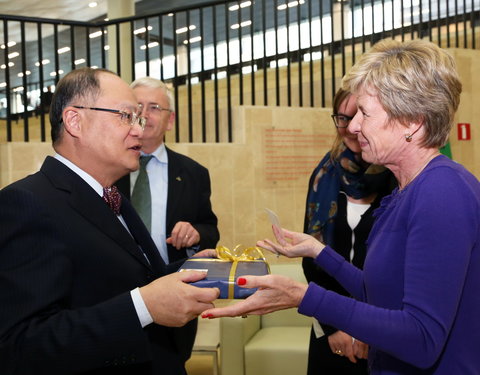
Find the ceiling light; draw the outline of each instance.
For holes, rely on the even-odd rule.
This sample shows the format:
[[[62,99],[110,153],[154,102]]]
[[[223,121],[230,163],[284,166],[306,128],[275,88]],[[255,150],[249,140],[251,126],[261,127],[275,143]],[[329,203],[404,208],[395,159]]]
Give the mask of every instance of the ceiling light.
[[[13,62],[9,62],[8,65],[9,67],[13,67],[15,64]],[[3,63],[0,67],[2,69],[6,69],[6,65],[4,64]]]
[[[195,25],[191,25],[187,28],[188,27],[183,27],[176,30],[176,34],[179,34],[187,32],[189,30],[195,30],[196,28],[196,26]]]
[[[79,65],[84,63],[87,61],[83,58],[79,59],[78,59],[74,61],[75,66],[76,65]]]
[[[190,38],[189,40],[184,40],[183,44],[189,44],[198,42],[202,40],[202,37],[201,36],[197,36],[197,37]]]
[[[102,35],[102,32],[101,31],[98,31],[94,32],[90,34],[89,33],[89,38],[92,39],[98,37]]]
[[[252,23],[252,21],[250,20],[246,21],[244,21],[239,24],[235,24],[231,26],[231,29],[238,29],[240,27],[246,27],[251,25]]]
[[[238,4],[236,5],[230,6],[229,9],[231,11],[235,11],[239,9],[239,8],[243,8],[251,6],[251,1],[244,1],[246,2],[242,2],[239,6]]]
[[[104,50],[108,51],[110,48],[110,46],[109,45],[105,45],[104,48]]]
[[[143,33],[145,33],[148,28],[149,32],[150,31],[154,28],[152,26],[148,26],[147,29],[145,27],[140,28],[133,31],[134,36],[135,35]]]
[[[24,73],[22,72],[21,72],[16,75],[21,78],[24,76]],[[31,71],[27,70],[25,73],[25,75],[27,75],[27,76],[31,74]]]
[[[93,8],[97,6],[99,4],[96,2],[91,2],[87,5],[91,8]]]
[[[8,45],[6,46],[11,47],[16,45],[16,43],[17,42],[11,41],[6,44]],[[0,47],[1,49],[5,49],[5,44],[2,44]]]
[[[53,77],[57,75],[57,72],[54,71],[50,73],[50,77],[51,76]],[[58,73],[59,75],[64,73],[64,71],[62,70],[58,70]]]
[[[63,47],[57,50],[57,52],[58,54],[62,54],[70,51],[70,47],[66,46],[67,47]]]
[[[175,14],[171,13],[168,13],[167,17],[168,16],[171,17]]]
[[[0,87],[6,87],[6,82],[2,82],[1,84],[0,82]]]
[[[305,0],[300,0],[296,1],[291,1],[291,2],[280,5],[276,8],[279,10],[285,10],[288,6],[288,8],[295,7],[299,5],[301,5],[305,3]]]
[[[40,62],[37,61],[35,64],[35,66],[45,65],[50,63],[50,60],[49,59],[46,59],[42,60],[41,65]]]
[[[19,53],[18,52],[15,52],[8,54],[8,58],[11,59],[12,59],[19,56]]]
[[[149,43],[148,44],[148,48],[152,48],[157,46],[160,44],[157,42],[151,42]],[[141,51],[142,50],[145,50],[147,47],[144,45],[140,46]]]
[[[99,37],[102,35],[102,31],[100,30],[89,34],[89,38],[91,39]],[[103,33],[106,34],[107,34],[107,30],[104,30]]]

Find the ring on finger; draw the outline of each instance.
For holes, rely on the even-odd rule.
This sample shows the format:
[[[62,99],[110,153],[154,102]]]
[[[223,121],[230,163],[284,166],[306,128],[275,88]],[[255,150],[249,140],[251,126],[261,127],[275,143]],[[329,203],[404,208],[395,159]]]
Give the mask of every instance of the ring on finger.
[[[335,354],[342,356],[343,354],[342,350],[338,349],[336,351],[335,349]]]

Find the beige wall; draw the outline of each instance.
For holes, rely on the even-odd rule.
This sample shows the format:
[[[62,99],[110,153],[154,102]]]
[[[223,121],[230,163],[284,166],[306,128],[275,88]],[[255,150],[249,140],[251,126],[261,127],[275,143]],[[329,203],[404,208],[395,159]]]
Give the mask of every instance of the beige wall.
[[[269,208],[277,212],[283,226],[297,230],[302,230],[305,196],[309,175],[321,156],[329,149],[335,135],[329,109],[315,109],[263,107],[244,106],[235,108],[233,113],[236,144],[168,144],[172,149],[190,156],[209,168],[212,184],[212,205],[219,219],[219,228],[221,235],[220,244],[231,248],[238,244],[249,246],[255,245],[256,240],[270,236],[270,225],[264,208]],[[32,142],[0,143],[1,187],[38,170],[45,156],[54,154],[50,143]]]
[[[450,138],[453,159],[462,164],[480,179],[480,134],[479,130],[480,122],[480,50],[474,50],[452,49],[451,52],[455,58],[461,78],[463,88],[461,98],[460,105],[456,115]],[[458,140],[458,133],[457,129],[458,123],[470,123],[471,140]]]
[[[44,159],[48,155],[53,155],[53,150],[50,143],[44,143],[36,141],[28,143],[22,142],[0,142],[0,189],[12,182],[24,177],[29,174],[33,173],[39,169]]]
[[[309,174],[319,160],[329,148],[334,136],[334,128],[329,117],[330,109],[279,107],[243,106],[234,108],[232,116],[235,130],[234,143],[166,143],[173,149],[194,158],[209,169],[212,182],[212,205],[218,217],[221,236],[220,244],[230,247],[240,244],[247,246],[254,245],[256,241],[270,235],[270,225],[263,208],[269,208],[277,212],[284,227],[302,230],[305,198]],[[451,146],[454,159],[463,164],[480,178],[480,134],[477,130],[480,111],[480,51],[464,50],[451,50],[458,63],[464,87],[460,106],[451,135]],[[37,170],[46,155],[54,153],[49,143],[33,142],[2,142],[0,146],[0,188]],[[470,123],[472,140],[468,141],[457,141],[457,123]]]
[[[247,246],[255,245],[256,241],[271,235],[270,223],[263,208],[268,208],[277,212],[283,226],[297,230],[302,230],[306,191],[309,175],[321,156],[328,150],[333,140],[335,132],[329,116],[330,110],[244,106],[234,109],[234,124],[239,134],[235,137],[240,141],[233,144],[174,144],[170,145],[174,150],[187,154],[209,168],[212,184],[212,205],[219,218],[219,227],[221,235],[220,244],[230,247],[240,244]]]

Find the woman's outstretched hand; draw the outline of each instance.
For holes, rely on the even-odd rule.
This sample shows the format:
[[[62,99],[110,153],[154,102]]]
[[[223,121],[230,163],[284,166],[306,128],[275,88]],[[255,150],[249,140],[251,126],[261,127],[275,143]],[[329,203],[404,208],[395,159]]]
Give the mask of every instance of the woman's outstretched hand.
[[[263,248],[276,254],[280,254],[290,258],[299,257],[309,257],[316,258],[325,246],[312,236],[304,233],[290,231],[285,229],[272,226],[273,231],[277,241],[276,243],[268,239],[263,240],[257,242],[257,246]]]
[[[228,317],[252,315],[261,315],[275,311],[299,306],[304,296],[308,286],[284,276],[274,274],[262,276],[243,276],[237,279],[237,285],[247,288],[259,288],[256,292],[247,298],[235,304],[224,307],[211,309],[207,310],[202,313],[202,318],[215,318],[228,316]]]

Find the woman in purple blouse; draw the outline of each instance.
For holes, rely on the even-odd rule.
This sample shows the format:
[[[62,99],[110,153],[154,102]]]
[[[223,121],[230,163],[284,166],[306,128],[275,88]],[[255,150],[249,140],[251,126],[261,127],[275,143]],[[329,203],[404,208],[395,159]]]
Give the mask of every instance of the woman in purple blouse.
[[[308,286],[278,275],[258,277],[250,276],[239,278],[236,283],[248,288],[260,288],[254,295],[234,305],[205,311],[201,316],[209,318],[264,313],[297,306],[299,312],[335,327],[368,344],[370,348],[368,357],[371,375],[395,374],[480,375],[480,357],[478,349],[480,336],[480,182],[462,166],[439,154],[438,149],[447,142],[460,98],[461,86],[453,58],[434,44],[419,40],[402,43],[390,40],[378,43],[360,59],[343,80],[343,87],[357,96],[358,111],[347,129],[358,136],[363,159],[371,163],[383,165],[392,171],[398,182],[398,188],[382,200],[380,207],[375,211],[375,222],[367,241],[367,252],[363,272],[310,235],[274,228],[277,243],[268,240],[259,241],[258,245],[289,257],[310,257],[341,284],[354,298],[339,295],[312,283]]]

